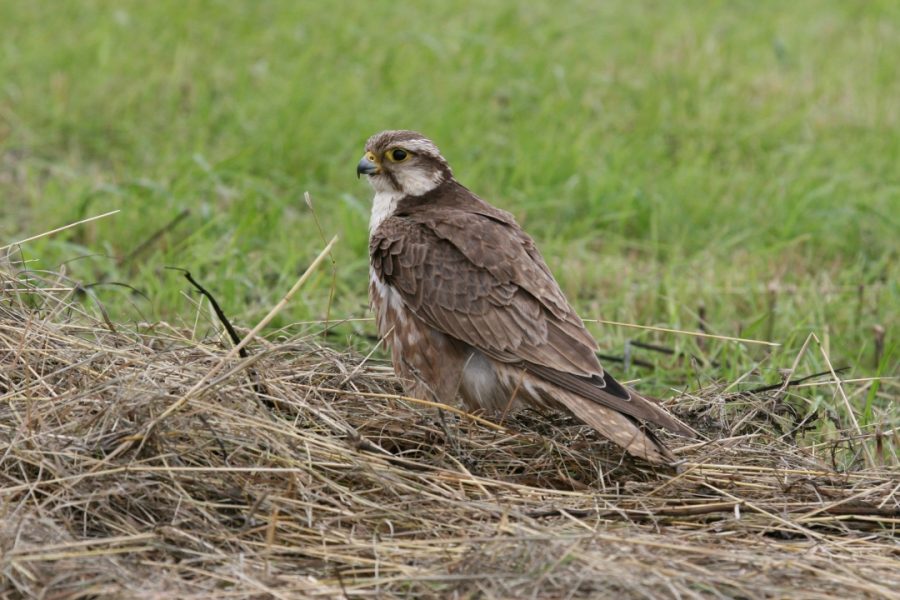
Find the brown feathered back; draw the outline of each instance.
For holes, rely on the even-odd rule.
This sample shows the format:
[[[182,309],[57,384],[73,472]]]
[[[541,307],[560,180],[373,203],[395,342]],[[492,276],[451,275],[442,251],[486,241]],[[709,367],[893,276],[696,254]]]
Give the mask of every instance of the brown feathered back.
[[[370,255],[373,275],[398,292],[407,308],[425,324],[474,348],[496,361],[523,369],[542,380],[635,419],[651,422],[687,436],[694,432],[652,402],[621,385],[602,369],[596,356],[597,344],[565,297],[530,237],[521,229],[510,214],[489,205],[452,178],[424,195],[400,198],[393,215],[383,221],[370,237]]]

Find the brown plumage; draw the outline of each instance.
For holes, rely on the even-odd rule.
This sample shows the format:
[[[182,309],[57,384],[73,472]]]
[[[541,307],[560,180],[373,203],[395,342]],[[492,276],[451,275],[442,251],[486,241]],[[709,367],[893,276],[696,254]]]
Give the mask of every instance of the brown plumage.
[[[657,425],[688,436],[694,432],[652,401],[621,385],[602,368],[596,356],[597,344],[565,297],[532,240],[507,213],[488,204],[456,181],[449,166],[431,141],[411,131],[386,131],[371,137],[356,172],[367,175],[376,192],[370,226],[370,295],[379,331],[391,349],[394,367],[411,395],[451,403],[459,395],[469,409],[501,414],[522,403],[546,407],[564,408],[631,453],[656,464],[674,461],[672,454],[641,422]]]

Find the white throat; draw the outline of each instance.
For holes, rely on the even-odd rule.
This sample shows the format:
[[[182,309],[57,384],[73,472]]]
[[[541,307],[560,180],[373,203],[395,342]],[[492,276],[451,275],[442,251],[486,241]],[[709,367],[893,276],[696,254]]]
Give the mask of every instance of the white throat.
[[[370,236],[383,221],[393,215],[400,199],[407,196],[420,196],[432,190],[442,182],[443,176],[441,172],[427,173],[420,169],[410,169],[397,172],[395,176],[402,191],[398,191],[382,176],[369,177],[369,181],[376,192],[373,203],[369,226]]]
[[[377,191],[374,197],[370,219],[369,228],[370,236],[376,230],[381,223],[395,212],[398,202],[405,194],[394,189],[389,191]]]

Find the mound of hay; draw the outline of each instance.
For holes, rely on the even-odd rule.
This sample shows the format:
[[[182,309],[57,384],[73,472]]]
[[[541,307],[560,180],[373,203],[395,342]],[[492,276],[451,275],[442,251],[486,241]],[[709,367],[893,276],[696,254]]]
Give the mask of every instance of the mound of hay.
[[[112,323],[89,303],[74,302],[65,282],[38,282],[6,268],[0,276],[0,595],[52,598],[477,597],[748,597],[896,596],[900,586],[900,548],[895,537],[900,518],[897,471],[879,467],[839,473],[829,466],[827,449],[801,448],[773,422],[774,396],[743,399],[746,409],[732,409],[716,389],[675,401],[672,408],[715,441],[667,439],[685,462],[681,473],[658,471],[622,456],[621,452],[566,416],[522,413],[499,425],[402,397],[387,367],[321,346],[314,335],[256,341],[248,358],[224,359],[230,345],[218,339],[196,341],[191,331],[160,324],[140,329]]]

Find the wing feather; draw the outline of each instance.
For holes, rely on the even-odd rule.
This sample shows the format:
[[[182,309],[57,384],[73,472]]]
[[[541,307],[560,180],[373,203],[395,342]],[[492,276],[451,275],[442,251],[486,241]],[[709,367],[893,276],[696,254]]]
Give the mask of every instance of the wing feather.
[[[562,388],[630,416],[688,435],[693,432],[654,403],[627,389],[605,373],[596,356],[597,344],[565,297],[535,245],[508,214],[486,204],[454,181],[454,188],[442,191],[440,197],[414,197],[409,204],[401,201],[395,214],[383,221],[370,238],[371,265],[377,276],[398,290],[407,306],[424,322],[502,362],[523,366],[526,370]]]

